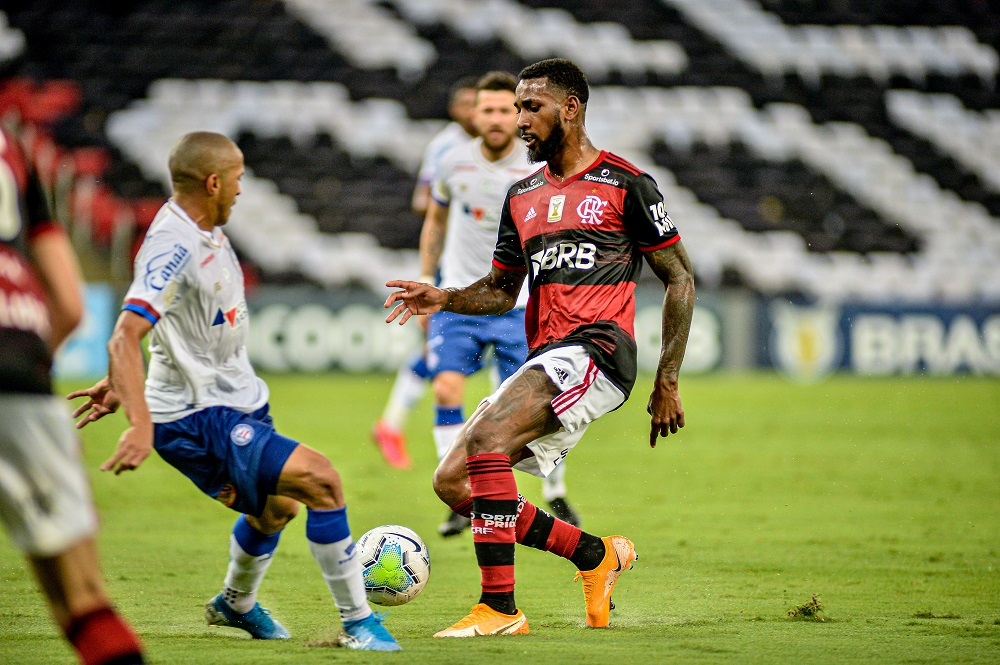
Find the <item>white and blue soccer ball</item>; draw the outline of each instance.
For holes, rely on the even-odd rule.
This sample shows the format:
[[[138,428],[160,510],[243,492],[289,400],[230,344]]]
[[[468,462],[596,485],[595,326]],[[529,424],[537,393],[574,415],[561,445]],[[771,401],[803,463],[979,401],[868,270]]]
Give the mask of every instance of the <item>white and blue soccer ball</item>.
[[[411,529],[398,525],[384,525],[373,528],[360,537],[357,544],[368,601],[379,605],[396,606],[409,602],[421,592],[428,581],[430,570],[430,556],[424,541]]]

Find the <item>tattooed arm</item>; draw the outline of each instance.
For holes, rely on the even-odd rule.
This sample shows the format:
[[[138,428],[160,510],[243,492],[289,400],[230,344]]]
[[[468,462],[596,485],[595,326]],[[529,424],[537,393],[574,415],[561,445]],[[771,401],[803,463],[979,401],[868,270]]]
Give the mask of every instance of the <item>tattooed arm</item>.
[[[673,245],[645,254],[647,262],[665,287],[662,315],[662,337],[661,350],[652,393],[646,409],[651,416],[650,446],[655,448],[658,436],[665,437],[684,426],[684,413],[678,390],[678,377],[688,337],[695,299],[694,279],[690,260],[682,244],[679,240]]]
[[[403,289],[393,293],[387,298],[384,307],[388,308],[397,303],[385,321],[390,322],[402,315],[399,322],[402,326],[412,315],[432,314],[441,311],[448,311],[460,314],[477,315],[502,314],[513,308],[526,273],[522,271],[509,271],[493,266],[488,275],[467,287],[442,289],[427,284],[397,280],[385,283],[387,287]]]
[[[443,310],[461,314],[473,315],[502,314],[512,309],[516,303],[517,297],[526,274],[524,271],[509,271],[493,266],[489,274],[472,285],[459,289],[455,288],[445,289],[448,297]]]

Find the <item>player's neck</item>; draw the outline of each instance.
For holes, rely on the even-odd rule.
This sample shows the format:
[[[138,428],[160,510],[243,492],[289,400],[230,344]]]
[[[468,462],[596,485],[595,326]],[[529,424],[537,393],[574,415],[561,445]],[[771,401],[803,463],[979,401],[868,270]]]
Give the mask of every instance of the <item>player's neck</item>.
[[[205,232],[210,233],[214,232],[215,223],[205,206],[198,200],[190,196],[174,192],[170,200],[185,212],[192,222]]]
[[[564,148],[552,159],[547,162],[547,167],[550,174],[561,182],[580,173],[596,160],[600,152],[587,138],[583,136],[583,141],[564,144]]]
[[[516,143],[515,140],[511,140],[505,147],[497,151],[488,147],[485,141],[480,141],[480,154],[489,162],[497,162],[505,158],[511,154],[514,149]]]

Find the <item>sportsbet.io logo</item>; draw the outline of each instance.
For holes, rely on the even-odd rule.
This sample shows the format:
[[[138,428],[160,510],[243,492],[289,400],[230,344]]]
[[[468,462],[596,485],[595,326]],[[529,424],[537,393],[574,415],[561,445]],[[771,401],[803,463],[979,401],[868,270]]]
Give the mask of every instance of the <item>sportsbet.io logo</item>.
[[[245,424],[238,424],[231,432],[231,439],[234,444],[238,446],[244,446],[249,444],[253,440],[255,433],[254,428]]]

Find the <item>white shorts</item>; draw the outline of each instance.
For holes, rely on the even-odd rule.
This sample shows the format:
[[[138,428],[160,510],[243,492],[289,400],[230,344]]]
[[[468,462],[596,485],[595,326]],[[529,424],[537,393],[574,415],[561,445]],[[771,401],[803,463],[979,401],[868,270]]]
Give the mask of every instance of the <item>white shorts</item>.
[[[537,476],[546,477],[560,464],[570,451],[581,439],[591,422],[622,405],[625,400],[624,393],[605,376],[582,346],[577,345],[551,349],[527,361],[492,394],[483,401],[492,403],[508,384],[512,382],[530,367],[541,367],[561,392],[550,402],[563,428],[558,431],[534,440],[527,447],[535,454],[516,464],[514,468]]]
[[[97,520],[89,484],[81,464],[79,443],[64,402],[54,395],[0,394],[0,515],[16,547],[29,555],[52,556],[61,553],[74,543],[96,531]]]

